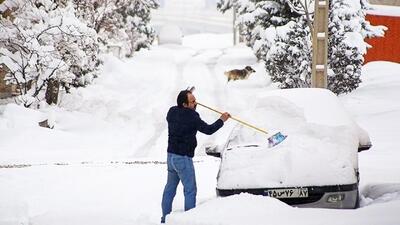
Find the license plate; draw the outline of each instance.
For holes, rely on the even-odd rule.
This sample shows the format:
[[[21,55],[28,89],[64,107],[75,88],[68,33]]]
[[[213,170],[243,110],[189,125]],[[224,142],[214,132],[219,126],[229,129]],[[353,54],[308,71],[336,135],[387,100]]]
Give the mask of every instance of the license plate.
[[[304,198],[308,197],[308,189],[306,188],[292,188],[288,189],[274,189],[265,191],[265,194],[268,196],[276,198]]]

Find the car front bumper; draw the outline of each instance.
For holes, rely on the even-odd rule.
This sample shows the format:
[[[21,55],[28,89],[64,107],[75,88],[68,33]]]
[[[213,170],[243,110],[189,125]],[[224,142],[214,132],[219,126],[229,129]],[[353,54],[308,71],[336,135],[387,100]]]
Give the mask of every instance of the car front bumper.
[[[358,201],[358,184],[356,183],[354,184],[341,185],[319,186],[297,187],[284,187],[283,189],[306,188],[308,189],[308,197],[294,198],[284,198],[274,197],[285,203],[291,205],[298,207],[310,207],[326,208],[347,209],[356,208]],[[222,197],[242,193],[248,193],[258,195],[269,196],[268,191],[276,189],[281,189],[283,188],[270,188],[248,189],[217,189],[217,195]]]

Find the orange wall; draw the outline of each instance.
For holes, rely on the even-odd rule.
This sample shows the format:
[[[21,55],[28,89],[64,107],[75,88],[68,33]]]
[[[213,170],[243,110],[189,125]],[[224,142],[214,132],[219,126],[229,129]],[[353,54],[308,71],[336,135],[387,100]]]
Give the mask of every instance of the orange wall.
[[[365,63],[372,61],[388,61],[400,63],[400,17],[394,16],[371,15],[367,15],[366,18],[373,25],[384,25],[389,29],[385,31],[384,37],[378,38],[378,37],[365,40],[373,47],[367,50],[367,54],[365,56]]]

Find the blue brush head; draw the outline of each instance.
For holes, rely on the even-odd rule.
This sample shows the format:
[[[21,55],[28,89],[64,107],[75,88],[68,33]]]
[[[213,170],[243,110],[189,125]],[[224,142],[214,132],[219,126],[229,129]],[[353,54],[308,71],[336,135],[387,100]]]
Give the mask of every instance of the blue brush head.
[[[279,144],[285,140],[287,136],[288,135],[284,135],[280,132],[277,133],[268,138],[268,145],[270,148],[275,146]]]

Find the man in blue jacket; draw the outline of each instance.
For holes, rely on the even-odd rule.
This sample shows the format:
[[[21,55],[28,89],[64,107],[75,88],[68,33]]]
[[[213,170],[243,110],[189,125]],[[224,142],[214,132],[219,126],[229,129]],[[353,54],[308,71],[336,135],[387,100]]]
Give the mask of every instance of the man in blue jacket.
[[[195,110],[197,105],[195,97],[191,91],[187,90],[182,90],[177,97],[177,105],[170,108],[167,115],[168,129],[169,134],[168,137],[167,160],[168,174],[167,183],[165,186],[162,199],[162,214],[161,223],[165,223],[165,217],[171,212],[173,199],[174,199],[179,181],[182,182],[184,189],[184,197],[185,201],[184,206],[184,210],[186,211],[195,207],[197,190],[194,166],[192,160],[197,143],[196,136],[197,131],[210,135],[214,133],[222,127],[224,123],[230,116],[230,114],[226,112],[222,114],[220,118],[210,125],[203,121]]]

